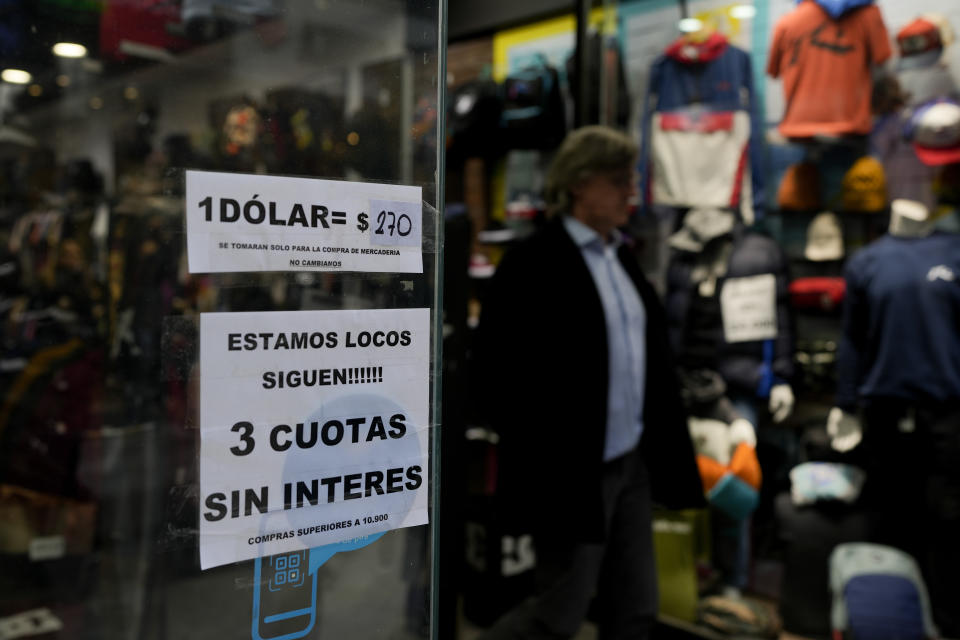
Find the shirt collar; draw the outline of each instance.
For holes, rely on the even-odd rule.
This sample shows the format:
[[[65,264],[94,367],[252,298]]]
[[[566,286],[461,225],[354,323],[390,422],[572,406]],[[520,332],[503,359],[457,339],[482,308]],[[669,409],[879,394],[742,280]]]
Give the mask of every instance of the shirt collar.
[[[615,229],[611,231],[612,242],[606,246],[602,239],[596,231],[570,215],[564,215],[562,219],[564,227],[580,250],[589,247],[603,249],[608,246],[615,252],[623,242],[623,235],[619,230]]]

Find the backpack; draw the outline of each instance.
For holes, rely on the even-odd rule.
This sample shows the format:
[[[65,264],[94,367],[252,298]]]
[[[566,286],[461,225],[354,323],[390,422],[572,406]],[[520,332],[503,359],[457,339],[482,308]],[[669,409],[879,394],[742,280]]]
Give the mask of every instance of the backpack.
[[[830,585],[832,593],[831,621],[835,639],[849,637],[858,640],[919,640],[938,637],[938,632],[933,622],[928,594],[917,564],[911,556],[891,547],[865,543],[848,543],[836,546],[830,557]]]
[[[499,154],[501,140],[499,134],[503,104],[499,86],[492,80],[481,79],[465,83],[451,91],[448,107],[448,142],[447,155],[448,161],[459,163],[468,157],[492,157]]]
[[[509,75],[503,83],[503,108],[501,124],[510,147],[514,149],[552,149],[559,145],[566,132],[566,118],[558,71],[541,55],[537,55],[532,65]]]

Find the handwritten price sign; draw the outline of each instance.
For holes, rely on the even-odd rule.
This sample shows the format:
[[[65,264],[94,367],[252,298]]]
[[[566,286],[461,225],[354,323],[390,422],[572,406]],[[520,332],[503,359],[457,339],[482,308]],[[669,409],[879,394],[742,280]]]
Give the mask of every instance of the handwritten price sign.
[[[194,171],[186,171],[185,213],[187,218],[188,262],[191,273],[242,271],[288,271],[305,270],[417,273],[422,271],[422,192],[420,187],[271,176]]]
[[[373,233],[371,237],[371,244],[383,246],[420,246],[422,219],[422,209],[419,204],[372,200],[371,205],[372,210],[377,211]]]

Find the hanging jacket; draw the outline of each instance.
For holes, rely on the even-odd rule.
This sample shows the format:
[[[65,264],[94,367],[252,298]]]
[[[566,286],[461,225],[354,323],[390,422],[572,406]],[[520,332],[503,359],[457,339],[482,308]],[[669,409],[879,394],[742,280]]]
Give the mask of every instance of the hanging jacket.
[[[699,253],[674,249],[668,267],[665,303],[670,341],[680,365],[714,369],[721,375],[731,391],[762,396],[765,392],[764,378],[772,375],[775,382],[789,382],[794,375],[792,322],[788,305],[788,289],[789,279],[786,260],[775,241],[764,234],[747,232],[739,225],[729,237],[712,241],[732,243],[725,274],[717,279],[715,296],[700,296],[693,274]],[[732,278],[743,278],[773,273],[776,280],[776,308],[777,334],[773,341],[773,352],[769,373],[765,372],[764,341],[728,343],[725,338],[719,299],[724,283]],[[709,349],[709,362],[704,358]]]
[[[588,86],[586,111],[587,123],[603,123],[618,127],[626,127],[630,118],[631,103],[627,85],[622,50],[617,40],[597,32],[592,32],[588,35],[587,50],[587,68],[586,75]],[[565,63],[568,86],[577,87],[576,51],[573,51]],[[577,96],[573,97],[576,104]]]
[[[644,203],[686,207],[710,207],[739,208],[744,219],[749,222],[762,217],[763,202],[762,131],[756,108],[751,61],[748,53],[729,44],[723,35],[715,33],[702,43],[693,44],[682,38],[676,41],[653,63],[644,108],[639,166]]]

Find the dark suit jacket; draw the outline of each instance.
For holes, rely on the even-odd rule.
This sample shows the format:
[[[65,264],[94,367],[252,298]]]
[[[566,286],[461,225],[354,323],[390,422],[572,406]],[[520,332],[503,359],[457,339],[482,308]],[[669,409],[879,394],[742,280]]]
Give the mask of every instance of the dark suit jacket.
[[[607,406],[608,356],[605,319],[600,298],[583,257],[558,218],[504,256],[483,303],[477,352],[487,392],[482,401],[493,426],[500,433],[498,494],[514,521],[562,540],[597,541],[603,537],[601,487]],[[622,247],[618,256],[642,298],[647,313],[647,366],[643,433],[639,450],[650,472],[653,502],[673,508],[703,505],[703,493],[670,352],[663,311],[654,291],[645,279],[628,247]]]

